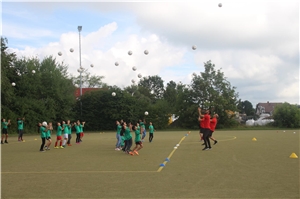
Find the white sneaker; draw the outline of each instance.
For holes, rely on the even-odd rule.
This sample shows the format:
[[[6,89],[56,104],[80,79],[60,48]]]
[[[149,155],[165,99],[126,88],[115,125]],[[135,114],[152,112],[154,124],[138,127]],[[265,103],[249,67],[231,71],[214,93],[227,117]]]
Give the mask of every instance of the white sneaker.
[[[117,151],[121,150],[119,148],[115,148],[116,152]]]

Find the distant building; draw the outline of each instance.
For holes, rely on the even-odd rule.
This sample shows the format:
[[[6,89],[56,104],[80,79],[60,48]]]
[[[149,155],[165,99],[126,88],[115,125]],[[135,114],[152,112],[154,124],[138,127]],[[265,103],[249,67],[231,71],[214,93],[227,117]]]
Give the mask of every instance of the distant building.
[[[83,95],[88,92],[93,92],[94,91],[101,90],[101,88],[82,88],[82,95]],[[76,99],[78,99],[80,96],[80,88],[76,88],[75,93],[74,94]]]
[[[268,101],[267,103],[258,103],[256,106],[256,112],[255,110],[256,115],[267,114],[269,114],[271,117],[273,114],[274,110],[277,105],[280,105],[284,103],[272,103]]]

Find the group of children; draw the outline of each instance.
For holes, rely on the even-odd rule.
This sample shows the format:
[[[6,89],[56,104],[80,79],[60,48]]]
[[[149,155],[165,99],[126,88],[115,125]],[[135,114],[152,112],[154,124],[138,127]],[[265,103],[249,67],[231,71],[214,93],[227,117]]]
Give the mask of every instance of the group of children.
[[[4,143],[8,144],[8,140],[7,142],[8,136],[8,126],[11,125],[11,121],[9,118],[7,122],[5,118],[2,118],[1,121],[2,129],[1,144],[5,144]],[[24,128],[24,124],[25,118],[17,118],[18,137],[18,140],[19,142],[24,141],[23,138]],[[5,137],[5,141],[3,141],[4,139]]]
[[[53,147],[57,149],[60,148],[62,149],[66,147],[66,143],[68,146],[72,146],[71,144],[72,132],[72,128],[74,127],[76,131],[76,144],[80,144],[80,142],[82,142],[83,135],[84,137],[83,129],[85,122],[81,123],[78,119],[77,122],[71,123],[70,120],[67,120],[67,124],[65,121],[59,122],[57,123],[57,127],[56,138],[55,147]],[[44,152],[46,150],[50,150],[50,146],[52,142],[51,137],[51,136],[53,129],[52,122],[47,123],[45,120],[44,122],[40,123],[38,123],[39,132],[41,135],[42,143],[40,148],[40,152]],[[46,142],[47,139],[47,144]],[[59,142],[59,147],[58,145]]]
[[[146,130],[145,126],[146,122],[145,120],[143,121],[140,119],[136,124],[132,124],[131,122],[127,123],[122,120],[120,121],[116,121],[117,128],[117,132],[116,135],[117,141],[115,150],[120,151],[122,150],[124,152],[131,155],[135,155],[133,154],[139,155],[138,151],[143,148],[143,143],[146,136]],[[153,139],[154,129],[154,128],[151,121],[149,124],[149,142],[151,143]],[[131,132],[134,132],[135,138],[134,143],[135,141],[135,147],[131,150],[133,140],[132,137]]]

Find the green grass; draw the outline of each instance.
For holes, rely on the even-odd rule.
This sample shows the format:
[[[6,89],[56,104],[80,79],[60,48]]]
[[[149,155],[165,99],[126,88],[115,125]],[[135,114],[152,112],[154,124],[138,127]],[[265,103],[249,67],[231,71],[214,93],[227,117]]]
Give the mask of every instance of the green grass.
[[[74,145],[75,133],[72,139],[73,146],[62,149],[54,149],[52,144],[51,150],[44,153],[39,152],[41,141],[38,135],[25,136],[26,142],[17,142],[15,137],[9,137],[9,144],[1,145],[1,190],[2,198],[101,198],[299,198],[299,159],[288,158],[293,152],[299,156],[299,131],[286,130],[286,132],[274,130],[234,131],[217,131],[213,134],[219,142],[209,151],[201,151],[203,147],[199,141],[199,135],[197,131],[193,131],[186,137],[186,131],[172,131],[155,132],[153,143],[145,142],[139,156],[131,156],[114,150],[115,140],[115,133],[111,132],[101,133],[86,133],[81,145]],[[162,170],[157,172],[160,166],[171,153],[176,145],[184,136],[185,138]],[[251,141],[254,136],[258,141]]]

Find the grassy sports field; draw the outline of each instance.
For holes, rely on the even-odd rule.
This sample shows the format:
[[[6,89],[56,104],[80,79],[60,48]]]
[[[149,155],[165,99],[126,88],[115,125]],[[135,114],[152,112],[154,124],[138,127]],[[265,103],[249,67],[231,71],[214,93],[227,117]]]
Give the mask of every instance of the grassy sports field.
[[[153,142],[144,142],[144,147],[140,152],[139,156],[131,156],[114,150],[116,140],[114,132],[96,133],[86,133],[81,144],[75,145],[75,133],[72,139],[73,146],[62,149],[54,149],[54,142],[51,150],[43,153],[39,152],[41,141],[39,135],[24,136],[26,142],[17,142],[16,137],[9,137],[9,144],[1,144],[1,190],[2,198],[57,198],[61,199],[66,198],[299,198],[299,159],[289,157],[293,152],[299,156],[299,131],[285,130],[261,130],[249,131],[216,131],[213,136],[218,140],[218,144],[212,146],[212,150],[202,151],[203,147],[199,141],[199,133],[192,130],[189,135],[186,131],[159,131],[155,132]],[[176,149],[173,148],[179,142],[180,146]],[[161,163],[165,163],[165,167],[160,167]],[[255,137],[258,141],[251,141]],[[165,162],[166,158],[169,158],[169,162]]]

